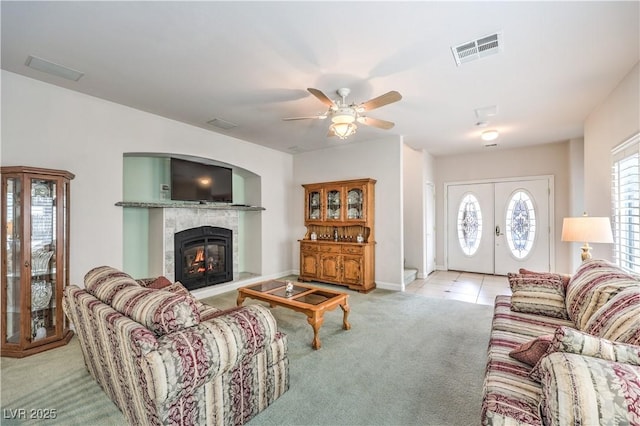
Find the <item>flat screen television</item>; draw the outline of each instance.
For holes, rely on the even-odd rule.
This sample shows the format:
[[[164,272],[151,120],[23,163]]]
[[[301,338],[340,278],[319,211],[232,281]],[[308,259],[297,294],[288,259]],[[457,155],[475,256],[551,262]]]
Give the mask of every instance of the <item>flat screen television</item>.
[[[171,199],[182,201],[221,202],[232,203],[232,169],[220,166],[200,163],[176,158],[171,158],[170,166],[171,172]]]

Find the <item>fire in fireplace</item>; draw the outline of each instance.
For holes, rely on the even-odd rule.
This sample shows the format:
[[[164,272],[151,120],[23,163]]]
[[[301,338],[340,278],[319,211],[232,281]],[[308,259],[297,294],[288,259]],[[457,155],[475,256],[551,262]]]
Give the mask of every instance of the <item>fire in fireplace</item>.
[[[233,279],[232,247],[232,230],[224,228],[206,226],[202,226],[174,233],[175,263],[175,281],[180,281],[187,289],[191,290],[230,281]]]

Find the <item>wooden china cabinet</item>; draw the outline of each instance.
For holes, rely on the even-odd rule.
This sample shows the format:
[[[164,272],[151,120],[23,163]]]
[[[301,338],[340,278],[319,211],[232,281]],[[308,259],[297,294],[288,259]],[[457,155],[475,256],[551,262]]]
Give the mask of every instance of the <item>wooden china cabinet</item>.
[[[2,293],[1,356],[22,357],[67,344],[73,335],[62,308],[63,289],[69,283],[69,213],[70,182],[75,176],[67,171],[27,167],[1,167],[2,193],[1,233],[2,245],[1,252],[2,256],[1,289]]]
[[[307,231],[300,243],[300,281],[317,281],[343,285],[360,292],[368,292],[375,288],[374,190],[376,181],[372,179],[360,179],[309,184],[303,185],[305,192],[305,224]]]

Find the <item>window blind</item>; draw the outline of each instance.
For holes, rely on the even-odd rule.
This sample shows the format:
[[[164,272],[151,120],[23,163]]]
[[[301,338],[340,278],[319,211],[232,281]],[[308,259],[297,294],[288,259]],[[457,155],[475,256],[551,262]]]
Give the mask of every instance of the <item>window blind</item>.
[[[624,269],[635,272],[640,272],[640,132],[633,136],[612,150],[612,212],[614,240],[614,254],[616,263]]]

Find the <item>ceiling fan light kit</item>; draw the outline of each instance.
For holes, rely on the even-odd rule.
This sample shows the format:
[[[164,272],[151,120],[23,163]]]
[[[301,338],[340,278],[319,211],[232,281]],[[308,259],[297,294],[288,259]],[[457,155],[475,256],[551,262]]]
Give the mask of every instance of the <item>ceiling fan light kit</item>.
[[[339,108],[334,114],[331,119],[332,123],[352,123],[356,121],[356,113],[353,108]]]
[[[363,115],[366,112],[383,106],[401,100],[402,96],[396,91],[391,91],[365,102],[359,104],[351,103],[347,103],[346,98],[350,93],[350,89],[346,88],[340,88],[335,92],[342,98],[334,102],[321,91],[313,88],[306,89],[321,102],[328,106],[328,110],[323,114],[310,117],[303,117],[285,118],[284,121],[308,119],[325,119],[330,116],[332,123],[329,128],[328,137],[337,136],[341,139],[345,139],[350,136],[356,133],[357,128],[356,121],[362,124],[383,129],[389,129],[395,126],[394,122],[367,117]]]
[[[357,127],[354,123],[350,123],[335,123],[330,126],[330,133],[334,134],[343,140],[356,133]]]

